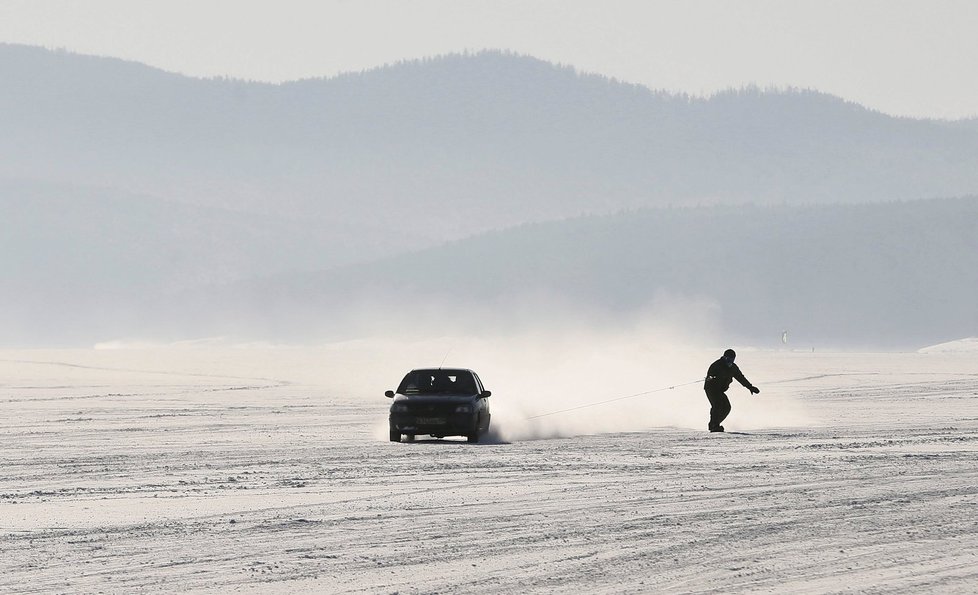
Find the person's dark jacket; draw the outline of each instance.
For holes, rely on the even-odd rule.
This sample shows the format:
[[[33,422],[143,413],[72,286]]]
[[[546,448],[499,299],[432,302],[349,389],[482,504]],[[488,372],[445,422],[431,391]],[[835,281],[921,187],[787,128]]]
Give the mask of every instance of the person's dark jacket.
[[[739,383],[753,392],[753,386],[742,373],[737,365],[721,357],[710,365],[704,385],[705,390],[710,391],[725,392],[729,387],[735,377]]]

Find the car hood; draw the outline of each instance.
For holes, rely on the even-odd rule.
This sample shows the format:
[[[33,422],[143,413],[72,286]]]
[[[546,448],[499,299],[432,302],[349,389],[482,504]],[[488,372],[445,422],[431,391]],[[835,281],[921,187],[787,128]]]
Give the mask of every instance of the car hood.
[[[450,394],[432,395],[409,395],[397,394],[395,398],[395,402],[406,403],[431,404],[462,404],[471,403],[479,398],[478,395],[454,395]]]

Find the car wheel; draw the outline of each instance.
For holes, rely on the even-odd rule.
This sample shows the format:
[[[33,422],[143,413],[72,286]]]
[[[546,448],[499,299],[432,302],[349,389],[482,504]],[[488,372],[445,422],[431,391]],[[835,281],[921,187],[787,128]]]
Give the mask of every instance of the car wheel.
[[[478,432],[471,434],[467,435],[467,442],[470,443],[478,443],[480,437]]]
[[[416,437],[414,434],[406,434],[404,437],[406,442],[414,442]]]
[[[390,428],[390,434],[389,438],[391,442],[401,442],[401,435],[399,431],[396,427],[392,426]]]

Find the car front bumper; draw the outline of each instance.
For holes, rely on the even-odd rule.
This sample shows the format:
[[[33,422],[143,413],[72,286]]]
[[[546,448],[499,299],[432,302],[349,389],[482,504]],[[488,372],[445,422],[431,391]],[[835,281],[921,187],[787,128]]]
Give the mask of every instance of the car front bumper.
[[[422,416],[406,413],[392,413],[388,419],[393,430],[395,428],[403,434],[423,434],[439,436],[467,436],[477,431],[477,418],[469,414],[426,414]]]

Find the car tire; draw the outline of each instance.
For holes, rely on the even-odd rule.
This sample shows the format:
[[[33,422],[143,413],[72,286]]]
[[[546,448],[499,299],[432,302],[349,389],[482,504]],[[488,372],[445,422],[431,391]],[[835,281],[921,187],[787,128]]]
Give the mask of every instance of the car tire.
[[[468,444],[469,443],[478,443],[479,441],[480,436],[478,432],[474,433],[466,436]]]
[[[416,435],[412,434],[405,434],[404,437],[404,441],[409,442],[414,442],[416,437]]]
[[[389,438],[391,442],[401,442],[401,434],[397,428],[391,425],[390,430]]]

